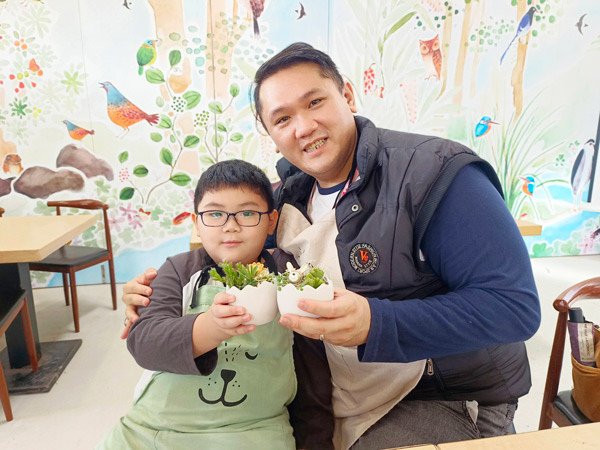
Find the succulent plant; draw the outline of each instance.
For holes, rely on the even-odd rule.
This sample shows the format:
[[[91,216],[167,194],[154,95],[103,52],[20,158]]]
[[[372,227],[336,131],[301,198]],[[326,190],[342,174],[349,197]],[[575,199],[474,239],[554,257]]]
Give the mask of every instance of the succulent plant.
[[[297,269],[289,262],[287,262],[285,272],[274,277],[276,283],[279,289],[284,286],[292,283],[297,289],[301,290],[306,286],[317,288],[323,284],[327,284],[328,280],[323,270],[310,264],[305,264]]]
[[[257,286],[262,282],[272,282],[273,276],[265,266],[261,262],[256,262],[249,264],[236,263],[235,265],[227,262],[219,263],[220,268],[222,269],[223,275],[219,274],[218,270],[214,268],[209,271],[211,278],[217,281],[224,283],[228,288],[235,287],[242,289],[247,286]]]

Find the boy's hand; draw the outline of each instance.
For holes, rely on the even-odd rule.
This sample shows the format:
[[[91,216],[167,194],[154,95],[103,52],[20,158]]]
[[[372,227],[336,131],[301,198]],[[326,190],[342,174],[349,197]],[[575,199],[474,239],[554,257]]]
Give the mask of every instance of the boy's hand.
[[[235,296],[222,292],[214,297],[213,304],[208,311],[215,325],[225,336],[223,340],[236,335],[246,334],[254,330],[257,327],[254,325],[245,325],[244,323],[251,320],[251,315],[246,312],[245,308],[238,306],[232,306],[231,303],[235,302]]]
[[[122,300],[126,306],[124,327],[121,332],[120,339],[126,339],[133,324],[138,318],[138,306],[147,307],[150,301],[149,298],[152,292],[150,284],[157,276],[157,271],[153,268],[149,268],[141,275],[126,283],[123,288]]]
[[[193,349],[194,357],[197,357],[215,348],[223,341],[233,336],[246,334],[255,330],[256,325],[244,324],[251,319],[251,315],[246,312],[245,308],[238,306],[232,306],[231,303],[235,301],[235,296],[222,292],[214,297],[213,304],[206,312],[198,315],[194,323],[193,330]]]

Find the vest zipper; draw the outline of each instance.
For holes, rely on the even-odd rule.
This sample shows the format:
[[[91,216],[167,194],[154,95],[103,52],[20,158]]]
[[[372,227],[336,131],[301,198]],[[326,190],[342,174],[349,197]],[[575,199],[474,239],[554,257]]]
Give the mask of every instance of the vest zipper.
[[[434,370],[433,363],[431,358],[428,358],[426,361],[426,365],[427,369],[426,372],[428,376],[433,376],[434,374]]]

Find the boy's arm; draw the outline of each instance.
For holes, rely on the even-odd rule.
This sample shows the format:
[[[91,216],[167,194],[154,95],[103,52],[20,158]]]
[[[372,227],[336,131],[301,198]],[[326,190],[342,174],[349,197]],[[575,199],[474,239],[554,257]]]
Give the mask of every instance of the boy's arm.
[[[214,349],[194,359],[193,355],[192,330],[198,314],[182,315],[182,292],[183,284],[170,257],[159,270],[156,278],[151,285],[153,290],[150,303],[147,307],[140,310],[140,317],[134,324],[127,339],[127,345],[130,352],[141,367],[151,370],[164,371],[181,374],[205,375],[211,373],[217,363],[217,353]]]
[[[332,388],[330,371],[323,343],[294,333],[293,355],[298,385],[296,397],[288,407],[290,415],[290,422],[293,428],[297,449],[321,449],[326,450],[333,449],[333,436],[334,422],[332,402]]]

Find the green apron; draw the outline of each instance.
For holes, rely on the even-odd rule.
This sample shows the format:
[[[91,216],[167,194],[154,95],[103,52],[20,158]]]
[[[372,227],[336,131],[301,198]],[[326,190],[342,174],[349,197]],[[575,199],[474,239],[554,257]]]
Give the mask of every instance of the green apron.
[[[215,370],[208,376],[175,374],[156,371],[130,411],[111,432],[98,448],[103,449],[258,449],[296,449],[286,407],[295,396],[296,384],[292,355],[292,333],[279,325],[278,320],[259,326],[253,333],[233,337],[221,343],[218,348],[218,361]],[[198,308],[187,308],[187,315],[206,311],[212,303],[215,294],[223,290],[221,286],[206,285],[201,287]]]

